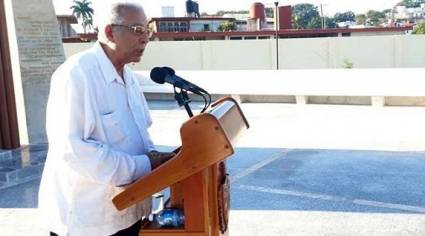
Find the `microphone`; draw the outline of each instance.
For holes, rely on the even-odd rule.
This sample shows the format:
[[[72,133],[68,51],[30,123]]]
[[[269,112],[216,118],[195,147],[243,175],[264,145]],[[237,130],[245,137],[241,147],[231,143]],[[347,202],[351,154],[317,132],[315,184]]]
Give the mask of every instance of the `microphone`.
[[[208,94],[205,90],[194,84],[176,75],[175,76],[175,72],[172,68],[168,67],[156,67],[151,70],[150,75],[151,79],[155,82],[160,84],[164,84],[166,82],[171,84],[174,86],[184,90],[189,91],[196,94],[201,95],[204,93]]]

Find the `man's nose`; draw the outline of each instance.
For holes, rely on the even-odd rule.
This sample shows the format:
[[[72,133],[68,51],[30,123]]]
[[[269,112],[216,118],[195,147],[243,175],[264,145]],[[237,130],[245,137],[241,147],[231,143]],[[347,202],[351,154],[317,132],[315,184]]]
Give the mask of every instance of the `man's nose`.
[[[139,39],[139,43],[142,44],[147,44],[149,42],[149,38],[147,37],[142,37]]]
[[[149,42],[149,34],[146,32],[144,32],[144,33],[140,35],[139,40],[139,42],[145,44]]]

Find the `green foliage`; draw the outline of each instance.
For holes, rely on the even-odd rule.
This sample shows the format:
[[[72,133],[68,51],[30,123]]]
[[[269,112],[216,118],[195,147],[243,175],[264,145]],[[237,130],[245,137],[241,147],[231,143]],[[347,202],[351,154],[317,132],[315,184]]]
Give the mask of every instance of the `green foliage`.
[[[91,7],[91,2],[86,0],[78,1],[79,0],[74,0],[74,5],[69,8],[73,10],[72,14],[81,21],[81,24],[84,30],[84,33],[87,33],[87,28],[89,28],[89,29],[93,27],[93,17],[92,17],[94,13],[93,9]]]
[[[308,22],[308,23],[306,28],[309,29],[321,29],[322,27],[322,18],[318,16],[313,18]]]
[[[342,67],[346,69],[352,69],[354,66],[354,64],[350,61],[347,59],[345,59],[343,63],[344,63]]]
[[[265,9],[265,13],[267,18],[274,18],[274,13],[275,9],[271,7],[266,7]]]
[[[392,12],[392,9],[386,9],[382,11],[382,13],[387,14]]]
[[[358,16],[357,14],[355,18],[356,24],[360,25],[364,25],[366,24],[367,16],[364,14],[359,14]]]
[[[403,0],[403,1],[398,3],[397,5],[400,6],[406,6],[406,8],[414,8],[419,7],[421,3],[424,3],[424,0]]]
[[[340,13],[336,13],[334,16],[334,18],[335,22],[339,23],[340,22],[345,22],[349,21],[351,22],[355,21],[355,16],[354,12],[350,11],[346,11],[348,12]]]
[[[293,29],[300,29],[300,26],[298,24],[298,19],[297,21],[298,17],[296,15],[292,14],[291,18],[292,26]]]
[[[335,20],[333,19],[335,18],[325,17],[325,24],[326,28],[338,28],[338,27]]]
[[[378,11],[370,10],[366,13],[366,15],[370,24],[374,26],[377,26],[384,21],[386,17],[384,13]]]
[[[413,31],[412,34],[425,34],[425,23],[423,23],[416,25],[416,26]]]
[[[237,28],[236,24],[232,22],[226,21],[227,22],[223,22],[218,26],[217,30],[220,31],[236,31],[237,29]]]
[[[292,7],[293,17],[293,24],[294,28],[301,29],[321,28],[321,24],[320,15],[317,6],[315,6],[311,4],[297,4]],[[320,27],[317,26],[320,25]],[[319,22],[320,24],[317,23]]]
[[[221,10],[219,11],[218,11],[216,15],[221,16],[225,15],[226,14],[249,14],[249,11],[245,10],[235,11],[225,11]]]

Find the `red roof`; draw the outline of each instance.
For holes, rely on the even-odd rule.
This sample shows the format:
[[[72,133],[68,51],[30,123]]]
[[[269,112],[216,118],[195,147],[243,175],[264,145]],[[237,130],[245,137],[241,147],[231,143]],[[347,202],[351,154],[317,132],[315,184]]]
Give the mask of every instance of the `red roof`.
[[[278,33],[281,36],[300,36],[304,37],[317,36],[333,36],[340,33],[347,33],[370,32],[402,32],[413,29],[413,27],[410,26],[406,27],[388,27],[372,28],[350,29],[319,29],[299,30],[291,29],[279,30]],[[240,31],[218,32],[157,32],[153,34],[153,38],[157,38],[190,37],[214,37],[237,36],[273,36],[276,32],[272,30],[267,30],[265,31]],[[84,40],[82,41],[87,41],[96,40],[98,34],[94,33],[88,34],[79,34],[79,37],[69,38],[63,38],[64,42],[74,42]]]
[[[343,28],[329,29],[309,29],[305,30],[289,29],[279,30],[278,33],[281,37],[286,35],[290,36],[301,35],[324,35],[344,33],[372,32],[402,32],[413,29],[413,27],[381,27],[379,28],[372,28],[350,29]],[[263,31],[239,31],[217,32],[158,32],[154,33],[153,37],[200,37],[235,36],[269,36],[277,34],[274,30],[265,30]]]
[[[151,18],[150,22],[161,21],[195,21],[210,20],[212,21],[217,20],[224,21],[222,20],[233,21],[236,19],[234,18],[213,17],[199,17],[201,18],[193,17],[159,17],[157,18]]]

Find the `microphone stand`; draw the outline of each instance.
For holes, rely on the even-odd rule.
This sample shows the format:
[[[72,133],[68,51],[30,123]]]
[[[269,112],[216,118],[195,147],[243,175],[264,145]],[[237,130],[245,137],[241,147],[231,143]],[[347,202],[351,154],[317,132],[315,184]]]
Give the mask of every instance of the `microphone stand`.
[[[180,91],[177,91],[176,86],[174,86],[174,95],[175,99],[180,107],[184,106],[189,116],[189,117],[193,117],[193,113],[189,105],[189,104],[191,101],[186,90],[180,89]]]

